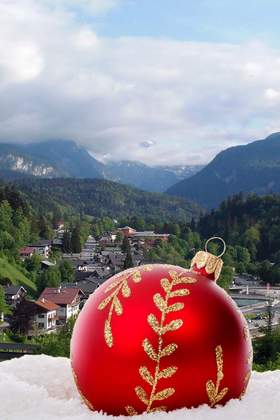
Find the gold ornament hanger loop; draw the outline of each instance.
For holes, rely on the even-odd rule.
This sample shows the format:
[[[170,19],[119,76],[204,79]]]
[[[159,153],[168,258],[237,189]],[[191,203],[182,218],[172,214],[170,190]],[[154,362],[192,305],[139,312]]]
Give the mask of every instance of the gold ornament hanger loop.
[[[205,251],[208,252],[209,252],[208,249],[208,245],[210,241],[217,240],[221,241],[223,245],[223,250],[217,257],[217,258],[221,258],[224,254],[226,250],[226,244],[224,240],[220,237],[215,236],[210,238],[206,241],[205,246]]]

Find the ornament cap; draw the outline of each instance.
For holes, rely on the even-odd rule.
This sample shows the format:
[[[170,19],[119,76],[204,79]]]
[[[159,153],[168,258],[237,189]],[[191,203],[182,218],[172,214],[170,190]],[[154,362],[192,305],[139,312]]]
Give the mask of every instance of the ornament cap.
[[[194,257],[191,262],[191,270],[200,274],[210,279],[217,281],[220,275],[223,266],[223,262],[221,258],[224,254],[226,250],[226,246],[225,242],[222,238],[214,236],[208,239],[205,244],[205,251],[198,251]],[[223,245],[223,251],[217,256],[213,254],[208,251],[208,243],[213,240],[220,240]]]

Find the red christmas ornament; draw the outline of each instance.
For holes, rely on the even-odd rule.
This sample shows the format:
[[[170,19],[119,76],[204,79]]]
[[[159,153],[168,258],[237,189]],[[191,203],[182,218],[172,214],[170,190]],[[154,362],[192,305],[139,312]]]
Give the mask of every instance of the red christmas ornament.
[[[246,321],[234,302],[215,282],[222,268],[222,262],[220,258],[209,253],[205,250],[197,253],[192,262],[192,267],[190,271],[177,266],[167,265],[146,265],[127,270],[114,276],[103,284],[91,295],[80,314],[75,326],[71,343],[71,360],[74,377],[79,391],[89,408],[115,415],[128,415],[187,407],[195,407],[205,403],[213,407],[219,404],[224,404],[232,398],[241,398],[245,391],[250,377],[252,360],[252,348]]]

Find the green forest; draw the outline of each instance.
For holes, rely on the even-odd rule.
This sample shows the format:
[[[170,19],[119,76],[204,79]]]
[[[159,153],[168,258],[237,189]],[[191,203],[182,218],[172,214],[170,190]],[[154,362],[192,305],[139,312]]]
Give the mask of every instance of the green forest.
[[[59,198],[62,194],[66,184],[61,184],[59,195],[56,187],[53,195],[51,188],[40,192],[40,197],[45,195],[45,199],[31,200],[29,194],[34,194],[39,184],[35,183],[28,195],[26,185],[21,192],[21,185],[0,184],[0,312],[10,312],[4,300],[3,286],[9,283],[24,285],[30,298],[36,298],[46,286],[58,286],[61,282],[72,281],[74,273],[73,268],[68,262],[62,259],[62,252],[79,252],[89,234],[99,238],[104,232],[114,230],[120,226],[128,225],[138,230],[153,230],[157,233],[166,233],[170,234],[168,243],[160,241],[146,251],[145,260],[152,262],[162,262],[189,267],[191,260],[197,251],[204,248],[205,240],[211,236],[216,235],[223,237],[227,244],[227,250],[223,258],[224,266],[219,282],[222,287],[228,288],[235,273],[246,273],[258,277],[265,283],[280,284],[280,254],[279,250],[280,240],[280,196],[272,195],[260,197],[253,194],[246,196],[239,194],[228,199],[221,204],[220,208],[207,214],[195,212],[188,222],[176,217],[176,211],[170,219],[163,218],[166,208],[161,212],[161,199],[153,204],[153,213],[133,213],[133,205],[128,212],[120,213],[113,218],[115,207],[110,208],[111,202],[115,200],[113,195],[109,201],[100,198],[92,207],[90,216],[84,207],[78,211],[72,203],[70,206],[71,189],[68,183],[69,204]],[[66,229],[64,233],[62,250],[53,248],[49,259],[57,262],[56,266],[43,271],[40,268],[41,258],[35,255],[22,261],[19,257],[19,250],[30,243],[43,239],[53,239],[57,225],[60,220],[64,221]],[[280,367],[280,335],[278,331],[274,331],[255,342],[256,370]],[[56,337],[40,339],[41,350],[53,355],[54,348],[59,348],[58,354],[67,354],[70,337],[69,329],[71,325],[66,327],[64,339],[63,331]],[[212,243],[209,250],[214,253],[219,253],[218,244]],[[98,213],[94,211],[95,206],[99,206]],[[81,197],[87,194],[83,189]],[[145,200],[141,207],[145,208]],[[141,196],[137,198],[141,202]]]

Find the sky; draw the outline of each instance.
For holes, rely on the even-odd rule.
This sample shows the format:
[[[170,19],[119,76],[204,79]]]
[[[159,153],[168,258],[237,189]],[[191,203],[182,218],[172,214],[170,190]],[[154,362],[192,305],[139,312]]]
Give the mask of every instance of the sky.
[[[263,138],[272,133],[280,130],[280,27],[279,22],[280,0],[125,0],[0,0],[0,142],[26,142],[65,138],[74,140],[100,160],[137,160],[151,165],[204,164],[225,148]]]

